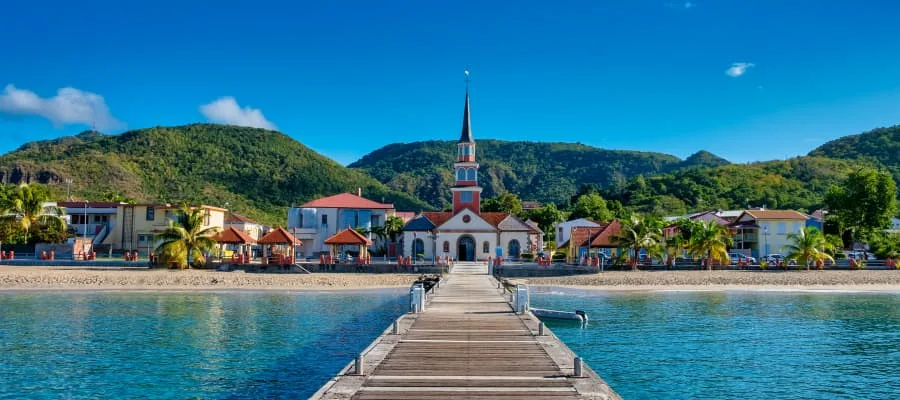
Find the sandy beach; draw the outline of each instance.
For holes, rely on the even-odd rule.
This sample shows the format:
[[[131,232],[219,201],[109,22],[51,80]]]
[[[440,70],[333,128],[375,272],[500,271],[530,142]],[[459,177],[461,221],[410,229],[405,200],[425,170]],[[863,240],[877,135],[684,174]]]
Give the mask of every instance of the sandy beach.
[[[614,291],[641,290],[661,291],[668,290],[702,291],[707,290],[792,290],[867,291],[900,291],[900,270],[881,270],[837,271],[711,271],[615,271],[598,274],[557,277],[516,279],[534,285],[543,285]]]
[[[134,270],[112,269],[108,270],[63,268],[59,267],[0,267],[0,290],[208,290],[224,290],[233,289],[256,290],[337,290],[396,287],[409,287],[419,275],[405,274],[358,274],[340,273],[292,274],[225,272],[209,270]]]
[[[332,273],[298,274],[223,272],[208,270],[166,270],[86,269],[55,267],[0,267],[0,290],[229,290],[233,289],[254,290],[339,290],[396,287],[408,287],[419,276],[411,274],[370,274]],[[900,270],[856,271],[644,271],[614,271],[597,274],[539,278],[519,278],[515,280],[529,284],[614,291],[641,290],[661,291],[668,290],[803,290],[900,291]]]

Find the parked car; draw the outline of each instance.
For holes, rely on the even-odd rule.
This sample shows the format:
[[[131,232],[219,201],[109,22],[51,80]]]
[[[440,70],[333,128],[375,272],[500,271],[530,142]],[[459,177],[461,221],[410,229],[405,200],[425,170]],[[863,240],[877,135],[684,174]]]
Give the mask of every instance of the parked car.
[[[863,260],[869,260],[873,258],[872,255],[864,251],[850,251],[846,253],[848,259]]]
[[[740,261],[746,262],[750,264],[756,264],[757,262],[756,258],[742,254],[743,253],[730,252],[729,255],[732,264],[736,264]]]
[[[785,258],[783,255],[779,254],[770,254],[764,258],[764,259],[770,263],[773,263],[777,264],[784,260]]]

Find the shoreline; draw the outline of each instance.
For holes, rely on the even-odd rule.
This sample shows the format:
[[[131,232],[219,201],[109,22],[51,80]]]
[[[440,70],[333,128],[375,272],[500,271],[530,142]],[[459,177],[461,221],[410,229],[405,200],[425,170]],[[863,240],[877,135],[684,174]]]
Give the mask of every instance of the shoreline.
[[[556,285],[534,283],[534,287],[545,288],[556,288],[617,293],[667,293],[690,292],[761,292],[784,293],[895,293],[900,294],[900,285],[840,285],[796,286],[754,285],[692,285],[670,286],[646,285],[620,286]],[[540,289],[533,293],[541,293]]]
[[[280,292],[370,290],[408,288],[421,274],[319,273],[312,274],[223,272],[212,270],[172,270],[82,269],[66,267],[0,267],[0,292],[69,291],[142,292]],[[900,270],[822,271],[727,271],[610,271],[594,274],[549,277],[517,278],[514,280],[537,287],[551,287],[610,292],[715,292],[736,291],[775,292],[900,292]]]

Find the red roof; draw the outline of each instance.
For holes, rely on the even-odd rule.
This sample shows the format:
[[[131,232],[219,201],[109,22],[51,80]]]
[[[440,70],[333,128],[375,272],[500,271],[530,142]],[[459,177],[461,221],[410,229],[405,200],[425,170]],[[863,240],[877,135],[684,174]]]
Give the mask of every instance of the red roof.
[[[422,212],[422,215],[434,224],[435,227],[438,227],[443,224],[450,219],[454,214],[450,212]]]
[[[343,193],[313,200],[302,205],[299,207],[306,208],[344,208],[367,209],[394,209],[393,204],[388,204],[376,202],[350,193]]]
[[[57,202],[57,207],[72,208],[84,208],[86,203],[88,208],[116,208],[121,204],[116,202],[93,202],[63,201],[61,202]]]
[[[257,243],[262,244],[298,244],[302,242],[297,239],[282,227],[279,227],[269,232],[257,241]]]
[[[604,248],[617,248],[618,246],[612,238],[621,232],[621,224],[617,219],[609,223],[603,223],[598,227],[573,227],[570,236],[569,242],[573,243],[578,247],[584,247],[590,240],[590,247],[595,248],[599,247]]]
[[[373,243],[368,238],[356,231],[350,228],[348,228],[328,238],[324,242],[325,244],[334,245],[352,245],[356,244],[361,245],[370,245]]]
[[[495,227],[496,227],[505,219],[510,215],[508,213],[498,212],[483,212],[478,215],[487,222]]]
[[[228,227],[227,229],[219,233],[212,238],[218,243],[239,244],[246,244],[255,243],[256,241],[243,232],[238,230],[233,227]]]
[[[228,212],[224,218],[224,223],[229,224],[229,223],[234,224],[244,223],[249,224],[258,224],[258,223],[245,216],[236,213]]]
[[[399,211],[394,213],[394,216],[401,218],[403,221],[405,223],[414,218],[415,218],[416,214],[415,212],[399,212]]]

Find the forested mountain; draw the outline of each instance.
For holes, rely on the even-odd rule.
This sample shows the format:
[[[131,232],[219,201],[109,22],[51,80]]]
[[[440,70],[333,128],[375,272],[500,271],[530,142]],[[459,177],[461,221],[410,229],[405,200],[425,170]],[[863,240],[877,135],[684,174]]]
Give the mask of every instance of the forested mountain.
[[[282,133],[260,129],[210,124],[197,124],[177,127],[160,127],[135,130],[116,135],[106,135],[90,132],[54,140],[28,143],[17,150],[0,156],[0,183],[48,182],[59,198],[63,198],[66,190],[65,179],[71,178],[73,197],[92,199],[131,199],[136,201],[199,202],[220,206],[228,204],[231,209],[269,223],[283,223],[286,207],[321,196],[362,189],[365,196],[380,201],[394,202],[398,208],[415,210],[430,209],[428,205],[407,194],[392,190],[362,172],[347,168],[313,151]]]
[[[798,157],[793,159],[745,164],[735,164],[709,168],[690,168],[647,177],[638,177],[625,184],[601,189],[600,193],[607,199],[616,200],[635,211],[665,215],[681,215],[692,211],[718,209],[738,209],[764,206],[770,208],[796,209],[809,212],[822,207],[825,193],[831,185],[838,184],[853,170],[869,162],[830,159],[822,157]]]
[[[900,184],[900,124],[886,128],[880,128],[856,135],[847,136],[828,142],[812,151],[809,155],[816,156],[821,156],[833,158],[859,160],[868,160],[891,171],[896,181]]]
[[[484,189],[483,197],[491,197],[504,192],[516,193],[522,199],[559,203],[566,201],[581,185],[590,184],[605,187],[623,183],[639,175],[649,175],[691,167],[718,166],[728,162],[707,152],[700,152],[683,161],[673,156],[660,153],[601,149],[580,144],[489,140],[477,140],[476,157],[480,164],[479,182]],[[456,143],[452,141],[426,141],[404,144],[392,144],[372,152],[350,166],[364,171],[394,189],[410,193],[437,207],[447,207],[451,197],[449,188],[453,185],[452,167],[456,153]]]

